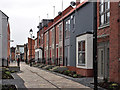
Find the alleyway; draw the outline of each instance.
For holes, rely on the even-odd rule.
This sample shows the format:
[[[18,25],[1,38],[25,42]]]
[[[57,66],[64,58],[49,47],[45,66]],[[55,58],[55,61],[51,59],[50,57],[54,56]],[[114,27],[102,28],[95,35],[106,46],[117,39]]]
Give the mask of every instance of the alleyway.
[[[58,76],[52,73],[48,72],[45,71],[34,67],[29,67],[31,66],[27,65],[23,62],[22,61],[20,66],[21,72],[17,74],[24,80],[25,83],[24,83],[27,88],[59,88],[57,89],[62,88],[89,88],[87,87],[82,85],[76,82],[72,81],[60,76]],[[12,66],[18,65],[15,63],[11,63]]]

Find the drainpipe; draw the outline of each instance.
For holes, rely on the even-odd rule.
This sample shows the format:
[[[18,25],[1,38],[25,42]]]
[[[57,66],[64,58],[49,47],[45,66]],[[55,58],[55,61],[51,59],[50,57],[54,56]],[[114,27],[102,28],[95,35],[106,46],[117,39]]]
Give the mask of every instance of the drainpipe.
[[[93,3],[93,11],[94,19],[93,26],[94,24],[93,28],[94,32],[93,30],[93,62],[94,76],[94,90],[98,90],[97,83],[98,85],[97,75],[98,77],[97,68],[98,70],[97,65],[97,0],[94,2]]]

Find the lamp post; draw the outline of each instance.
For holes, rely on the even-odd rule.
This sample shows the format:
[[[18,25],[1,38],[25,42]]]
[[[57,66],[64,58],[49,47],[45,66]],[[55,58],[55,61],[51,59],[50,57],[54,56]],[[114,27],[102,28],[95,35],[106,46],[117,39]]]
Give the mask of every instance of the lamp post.
[[[29,32],[31,36],[31,43],[30,56],[30,66],[32,66],[32,38],[33,30],[31,28]]]
[[[94,24],[93,22],[94,26],[93,31],[94,29],[93,34],[93,62],[94,76],[94,90],[98,90],[98,86],[97,88],[98,82],[97,78],[98,74],[98,70],[97,72],[98,68],[96,67],[98,67],[97,62],[97,0],[96,0],[93,2],[93,6],[94,10],[93,8],[94,18]]]

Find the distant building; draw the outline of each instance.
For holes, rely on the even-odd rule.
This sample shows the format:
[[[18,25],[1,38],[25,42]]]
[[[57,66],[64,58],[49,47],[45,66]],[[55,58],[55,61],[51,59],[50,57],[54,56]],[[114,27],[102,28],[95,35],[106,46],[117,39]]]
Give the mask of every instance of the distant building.
[[[27,63],[28,57],[28,43],[26,44],[24,44],[24,61],[26,61]]]
[[[0,66],[3,66],[1,65],[6,66],[7,64],[7,60],[9,59],[10,55],[10,29],[8,21],[9,17],[4,13],[0,10]]]
[[[16,61],[19,57],[21,60],[24,60],[24,45],[16,45],[15,56]]]
[[[16,48],[15,47],[11,47],[11,51],[10,49],[11,55],[11,59],[10,57],[11,61],[15,61],[15,50]]]
[[[35,47],[34,49],[35,44],[35,40],[34,40],[30,38],[28,38],[28,61],[32,59],[35,59]]]

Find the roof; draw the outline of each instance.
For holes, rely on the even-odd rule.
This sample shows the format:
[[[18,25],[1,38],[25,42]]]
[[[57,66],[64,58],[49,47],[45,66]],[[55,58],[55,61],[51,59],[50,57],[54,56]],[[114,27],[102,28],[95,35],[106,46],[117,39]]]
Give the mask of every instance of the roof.
[[[45,32],[46,32],[57,24],[67,17],[71,14],[76,10],[78,9],[88,2],[88,0],[87,0],[83,1],[83,2],[79,4],[69,12],[60,19],[57,21],[55,23],[45,30]]]
[[[4,14],[7,18],[9,18],[6,14],[0,10],[0,13],[1,11],[3,15]]]
[[[24,47],[24,45],[16,45],[16,47]]]
[[[82,33],[76,36],[77,37],[81,36],[82,35],[89,34],[93,34],[93,32],[88,31],[83,33]]]

